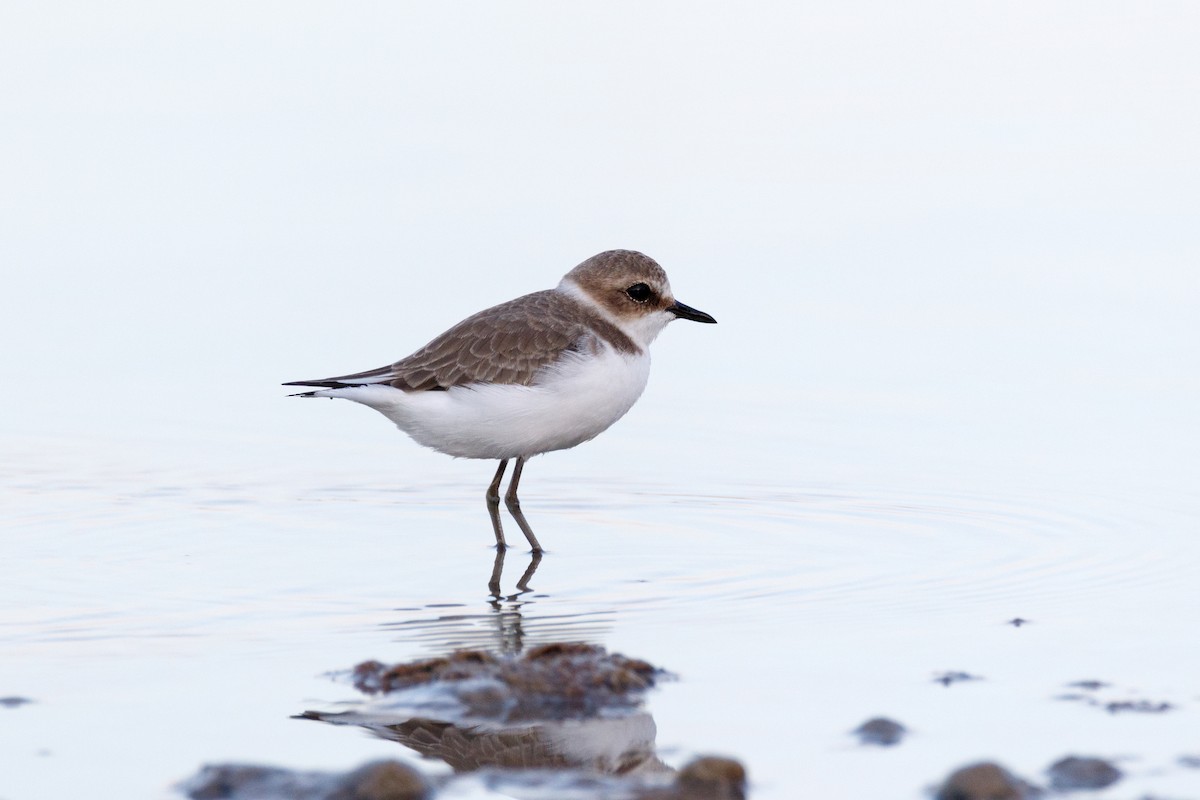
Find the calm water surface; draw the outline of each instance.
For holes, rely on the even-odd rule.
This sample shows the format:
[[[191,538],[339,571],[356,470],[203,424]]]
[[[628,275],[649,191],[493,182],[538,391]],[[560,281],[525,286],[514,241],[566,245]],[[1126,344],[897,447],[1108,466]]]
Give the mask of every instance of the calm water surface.
[[[859,454],[811,447],[797,470],[791,440],[743,442],[733,473],[704,456],[719,431],[678,446],[684,457],[662,460],[640,440],[642,431],[689,421],[649,409],[642,421],[584,450],[533,461],[525,482],[525,508],[549,552],[520,591],[531,558],[519,547],[507,552],[497,596],[488,589],[495,565],[481,494],[491,467],[428,457],[364,417],[365,443],[303,438],[19,439],[3,465],[6,519],[0,694],[29,696],[35,703],[1,711],[6,799],[81,795],[101,780],[132,796],[163,797],[203,763],[234,761],[341,770],[383,756],[406,758],[433,775],[447,771],[358,730],[289,719],[308,708],[337,708],[357,693],[329,675],[368,658],[399,662],[468,646],[513,651],[544,641],[584,640],[661,665],[678,676],[649,695],[659,757],[676,767],[696,754],[727,753],[748,764],[754,797],[915,797],[963,762],[990,757],[1037,781],[1048,764],[1070,753],[1114,758],[1129,777],[1101,797],[1197,796],[1200,774],[1176,761],[1196,751],[1197,515],[1186,494],[1171,489],[1107,491],[1059,480],[1016,480],[1003,469],[936,470],[946,450],[933,441],[907,474],[888,465],[848,481]],[[1094,705],[1060,699],[1070,682],[1095,679],[1109,683],[1095,698],[1170,703],[1166,714],[1110,713]],[[897,748],[863,747],[848,732],[878,714],[894,718],[913,731]],[[509,796],[467,776],[448,789],[456,797]],[[934,678],[951,670],[981,678],[944,687]],[[324,404],[287,412],[303,415],[351,409]]]

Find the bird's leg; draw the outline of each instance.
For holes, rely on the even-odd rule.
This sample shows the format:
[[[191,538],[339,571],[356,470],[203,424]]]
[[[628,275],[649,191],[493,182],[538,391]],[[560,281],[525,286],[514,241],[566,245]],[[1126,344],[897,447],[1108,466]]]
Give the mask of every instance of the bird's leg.
[[[498,508],[499,504],[499,488],[508,462],[505,458],[500,463],[493,480],[489,486],[485,496],[496,539],[496,549],[503,551],[506,547]]]
[[[519,481],[523,470],[525,458],[521,456],[516,459],[512,478],[505,496],[505,502],[508,509],[516,521],[532,547],[534,554],[543,552],[541,547],[532,529],[526,520],[521,510],[517,494]]]

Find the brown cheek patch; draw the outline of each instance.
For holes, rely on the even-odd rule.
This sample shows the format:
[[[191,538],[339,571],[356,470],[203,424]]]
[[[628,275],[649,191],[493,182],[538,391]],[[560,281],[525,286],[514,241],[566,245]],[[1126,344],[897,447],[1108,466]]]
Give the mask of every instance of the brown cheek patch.
[[[601,303],[607,310],[615,315],[622,315],[633,309],[637,305],[627,298],[623,292],[610,290],[598,295]],[[597,294],[592,292],[591,297],[597,297]]]

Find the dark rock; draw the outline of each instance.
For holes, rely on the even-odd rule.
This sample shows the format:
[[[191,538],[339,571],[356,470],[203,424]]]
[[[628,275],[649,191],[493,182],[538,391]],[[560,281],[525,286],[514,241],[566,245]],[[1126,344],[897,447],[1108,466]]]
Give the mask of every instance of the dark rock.
[[[1111,684],[1097,680],[1081,680],[1067,684],[1068,687],[1080,689],[1088,691],[1097,691],[1107,687]]]
[[[1014,627],[1020,627],[1031,623],[1031,620],[1025,619],[1018,617],[1016,617],[1006,622],[1006,624],[1012,625]]]
[[[739,761],[725,757],[706,756],[697,758],[683,767],[678,774],[670,796],[679,800],[744,800],[746,785],[746,770]]]
[[[1001,766],[992,762],[981,762],[958,769],[947,778],[936,794],[936,800],[1024,800],[1038,796],[1040,792],[1034,787],[1017,777]]]
[[[876,717],[865,722],[852,732],[859,737],[861,743],[865,745],[891,746],[899,743],[907,732],[906,728],[896,721],[881,717]]]
[[[368,764],[355,770],[345,777],[340,787],[330,796],[328,800],[422,800],[429,795],[429,788],[422,776],[414,769],[395,761],[381,761]]]
[[[1179,764],[1184,767],[1196,769],[1200,769],[1200,755],[1192,755],[1190,754],[1181,756],[1177,759]]]
[[[1100,789],[1112,785],[1122,777],[1121,771],[1109,762],[1101,758],[1069,756],[1056,762],[1048,768],[1047,773],[1050,777],[1051,787],[1062,792],[1078,789]]]

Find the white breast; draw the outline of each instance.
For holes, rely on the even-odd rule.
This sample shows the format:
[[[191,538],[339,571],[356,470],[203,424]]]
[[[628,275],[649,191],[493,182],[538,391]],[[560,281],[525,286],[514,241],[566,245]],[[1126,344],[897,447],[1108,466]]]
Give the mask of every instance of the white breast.
[[[477,384],[440,391],[407,392],[380,385],[324,390],[316,394],[353,400],[377,409],[422,445],[456,457],[491,459],[513,458],[570,448],[596,437],[624,415],[639,398],[647,383],[650,363],[649,352],[633,355],[620,353],[605,345],[592,354],[567,353],[557,365],[545,371],[534,385]]]

